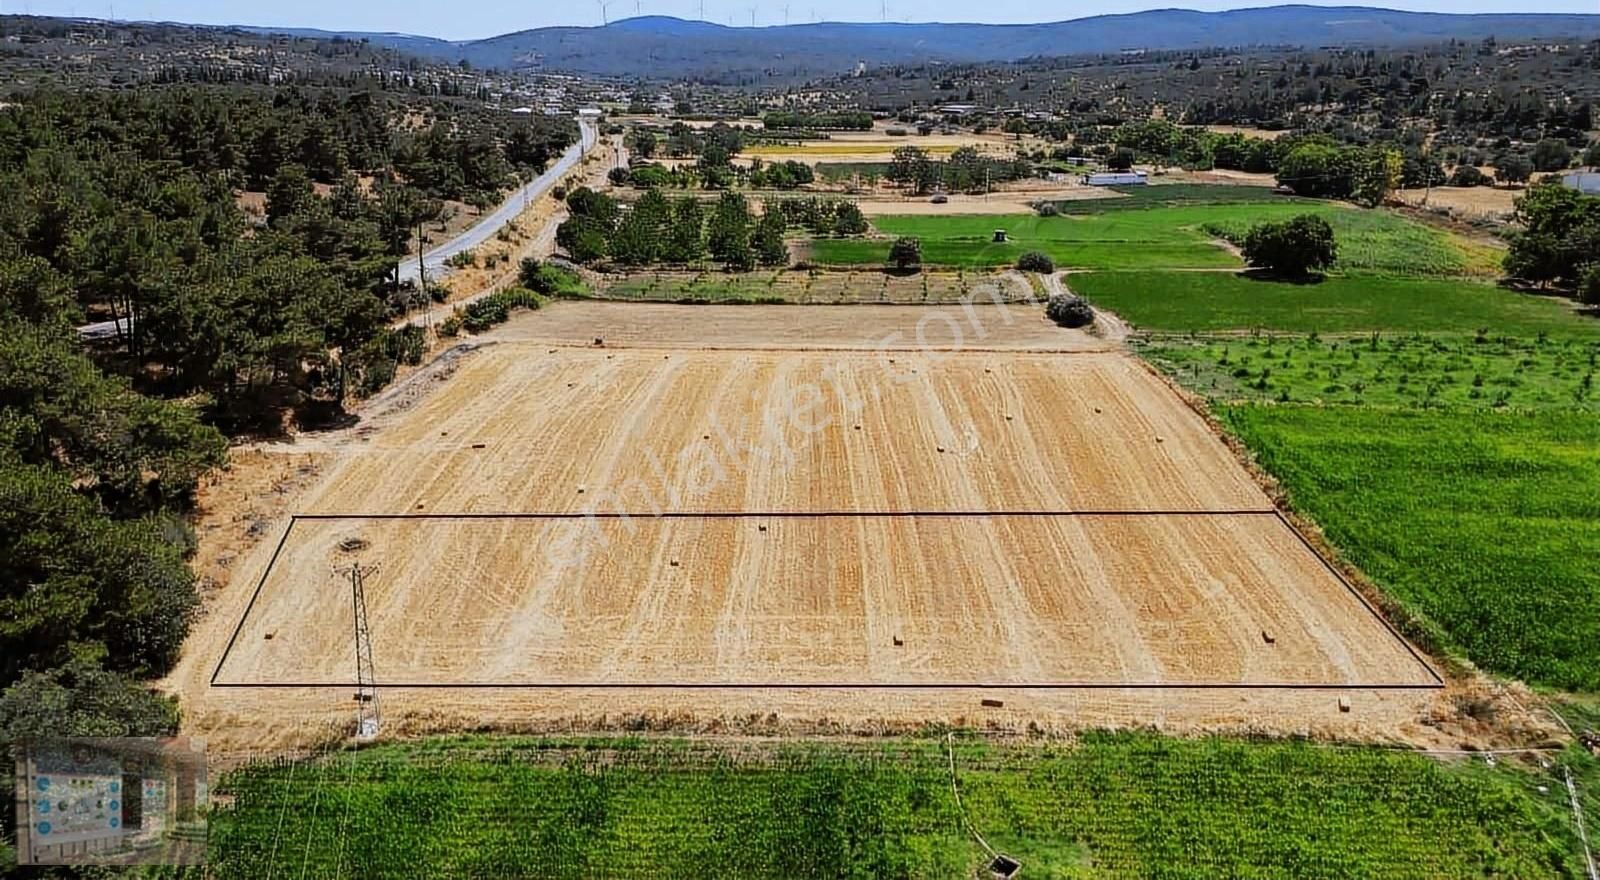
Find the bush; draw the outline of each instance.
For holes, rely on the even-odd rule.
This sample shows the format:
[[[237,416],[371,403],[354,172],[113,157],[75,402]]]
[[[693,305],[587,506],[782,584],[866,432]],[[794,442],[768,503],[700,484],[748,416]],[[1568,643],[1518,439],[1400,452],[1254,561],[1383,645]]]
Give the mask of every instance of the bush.
[[[1449,186],[1465,188],[1493,185],[1494,181],[1493,177],[1483,174],[1477,167],[1470,165],[1461,165],[1456,168],[1449,179]]]
[[[1051,296],[1047,302],[1046,311],[1047,317],[1062,327],[1071,328],[1081,328],[1091,325],[1095,319],[1094,313],[1087,301],[1075,295],[1067,294],[1057,294]]]
[[[856,202],[842,202],[835,207],[834,233],[840,236],[850,236],[866,234],[868,225]]]
[[[920,239],[915,237],[901,237],[894,242],[889,253],[889,261],[896,268],[904,270],[921,263],[922,252]]]
[[[1017,260],[1016,267],[1020,271],[1044,274],[1052,274],[1055,270],[1053,261],[1048,255],[1038,251],[1030,251],[1021,255]]]
[[[420,364],[425,350],[425,338],[421,327],[408,324],[398,329],[387,331],[379,337],[384,340],[386,352],[390,358],[399,363],[414,366]]]
[[[607,175],[609,182],[614,185],[619,186],[626,185],[629,181],[630,177],[630,173],[627,168],[617,167],[610,170]]]
[[[525,288],[513,287],[481,298],[469,304],[457,313],[461,318],[461,327],[474,334],[483,332],[494,326],[507,320],[511,312],[519,308],[538,310],[544,302],[536,293]]]
[[[444,303],[448,298],[450,292],[448,288],[442,285],[433,283],[428,283],[426,290],[428,296],[434,303]]]
[[[1600,307],[1600,262],[1593,262],[1584,267],[1581,274],[1577,290],[1579,301],[1586,305]]]
[[[451,268],[460,269],[471,268],[477,266],[477,259],[475,253],[470,250],[465,250],[453,255],[446,260],[446,265]]]
[[[1059,215],[1060,210],[1057,204],[1053,202],[1042,202],[1037,205],[1036,210],[1039,217],[1054,217]]]
[[[1301,277],[1330,268],[1337,259],[1337,245],[1331,225],[1321,216],[1305,214],[1284,222],[1259,224],[1244,237],[1241,249],[1246,260],[1250,265],[1284,277]]]

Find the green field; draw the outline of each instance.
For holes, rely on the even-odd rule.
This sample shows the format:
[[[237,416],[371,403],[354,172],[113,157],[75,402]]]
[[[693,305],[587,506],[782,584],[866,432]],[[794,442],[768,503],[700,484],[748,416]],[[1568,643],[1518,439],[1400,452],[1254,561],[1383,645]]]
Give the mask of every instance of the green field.
[[[1488,333],[1530,337],[1539,334],[1592,337],[1600,334],[1600,322],[1580,314],[1563,301],[1511,292],[1488,284],[1465,280],[1383,278],[1372,276],[1330,277],[1317,284],[1290,284],[1225,273],[1138,272],[1081,274],[1068,279],[1069,286],[1076,292],[1145,330],[1199,332],[1260,329],[1327,333],[1408,332]]]
[[[859,175],[866,177],[885,178],[890,167],[890,162],[818,162],[814,167],[816,176],[827,182],[834,183],[848,181]]]
[[[1135,343],[1140,353],[1187,385],[1215,400],[1361,404],[1422,407],[1571,408],[1600,413],[1600,390],[1594,386],[1600,367],[1600,343],[1537,338],[1374,336],[1325,340],[1317,337],[1257,335],[1242,338],[1166,337]]]
[[[1216,243],[1220,233],[1244,230],[1256,224],[1313,212],[1328,219],[1339,239],[1341,258],[1336,271],[1426,276],[1491,275],[1497,267],[1498,253],[1388,212],[1366,211],[1331,204],[1299,201],[1196,203],[1175,199],[1135,210],[1107,207],[1123,200],[1080,201],[1073,211],[1053,218],[1027,215],[886,216],[872,219],[880,239],[817,239],[810,244],[814,261],[826,265],[884,264],[892,238],[911,235],[922,240],[924,262],[932,265],[989,266],[1012,264],[1023,251],[1038,250],[1049,254],[1061,268],[1116,270],[1237,268],[1244,264]],[[1010,241],[1000,244],[992,242],[995,229],[1006,229]]]
[[[1316,200],[1279,195],[1270,187],[1205,184],[1159,184],[1144,186],[1114,187],[1110,189],[1124,197],[1103,199],[1071,199],[1054,203],[1059,211],[1066,214],[1090,214],[1111,211],[1144,209],[1155,206],[1252,204],[1289,204],[1308,206],[1324,204]]]
[[[1414,410],[1348,406],[1244,405],[1221,409],[1224,424],[1245,441],[1262,465],[1284,484],[1293,507],[1315,519],[1335,546],[1388,593],[1426,623],[1433,639],[1457,648],[1482,667],[1551,688],[1600,690],[1600,497],[1600,415],[1571,411]]]
[[[962,806],[955,804],[943,739],[819,744],[616,739],[583,741],[467,737],[374,748],[300,764],[255,767],[230,773],[216,788],[235,802],[212,816],[209,871],[217,878],[259,876],[265,864],[287,876],[798,877],[970,877],[986,859],[966,821],[996,848],[1021,859],[1026,877],[1275,877],[1372,876],[1414,878],[1582,876],[1580,851],[1558,781],[1537,769],[1462,761],[1447,764],[1404,752],[1220,739],[1180,740],[1142,735],[1091,735],[1074,745],[1005,745],[958,740],[954,754]]]

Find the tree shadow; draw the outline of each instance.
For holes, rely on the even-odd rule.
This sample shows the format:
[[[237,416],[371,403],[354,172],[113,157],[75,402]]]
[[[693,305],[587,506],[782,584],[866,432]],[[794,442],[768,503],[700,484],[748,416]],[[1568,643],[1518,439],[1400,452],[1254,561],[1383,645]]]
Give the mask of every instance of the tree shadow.
[[[1319,285],[1326,281],[1328,276],[1323,273],[1310,273],[1303,275],[1287,275],[1273,272],[1263,269],[1248,269],[1237,274],[1236,277],[1252,281],[1268,283],[1287,284],[1298,286],[1314,286]]]

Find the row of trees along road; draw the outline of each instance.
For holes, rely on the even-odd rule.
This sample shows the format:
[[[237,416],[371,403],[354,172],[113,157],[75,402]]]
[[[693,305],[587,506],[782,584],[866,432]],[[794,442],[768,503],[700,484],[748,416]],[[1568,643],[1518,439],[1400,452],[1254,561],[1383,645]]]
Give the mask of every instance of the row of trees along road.
[[[725,191],[709,208],[691,195],[670,199],[658,190],[650,190],[626,208],[608,195],[582,186],[566,196],[570,217],[557,229],[557,242],[576,262],[593,264],[608,259],[628,267],[659,263],[692,264],[709,259],[723,264],[732,271],[747,271],[758,266],[782,266],[789,262],[785,236],[790,225],[802,226],[820,234],[857,235],[865,233],[868,225],[854,202],[816,198],[769,200],[758,217],[742,194]]]
[[[311,95],[209,86],[21,95],[0,112],[0,377],[0,742],[31,734],[150,734],[173,730],[177,708],[139,683],[170,670],[197,604],[195,579],[185,562],[195,543],[187,521],[199,480],[226,460],[226,432],[282,430],[285,416],[340,409],[346,378],[371,384],[392,373],[395,358],[421,355],[414,336],[387,330],[395,304],[394,271],[418,219],[435,210],[439,198],[512,181],[518,162],[531,171],[575,136],[568,123],[522,131],[453,124],[436,106],[410,111],[385,94]],[[101,314],[115,316],[122,326],[116,345],[88,352],[75,326]],[[247,187],[267,191],[265,221],[248,219],[237,199]],[[399,123],[424,111],[437,119],[420,133]],[[0,824],[10,827],[10,799],[0,809]]]

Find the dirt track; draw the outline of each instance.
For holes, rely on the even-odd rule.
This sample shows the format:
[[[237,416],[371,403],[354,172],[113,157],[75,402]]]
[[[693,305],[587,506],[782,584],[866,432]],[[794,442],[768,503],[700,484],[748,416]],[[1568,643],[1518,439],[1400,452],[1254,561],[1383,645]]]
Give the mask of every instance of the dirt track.
[[[351,681],[350,604],[330,567],[354,557],[383,565],[369,587],[379,683],[566,683],[557,689],[382,689],[388,730],[605,728],[625,716],[679,729],[766,728],[879,730],[931,721],[1053,728],[1141,723],[1177,730],[1265,729],[1356,737],[1412,737],[1436,691],[1171,690],[1166,684],[1424,685],[1431,675],[1271,511],[1267,497],[1202,420],[1130,356],[1040,321],[992,322],[982,350],[874,351],[873,333],[914,326],[933,311],[914,307],[684,307],[578,303],[522,317],[463,358],[452,376],[358,428],[316,441],[327,460],[316,480],[288,506],[298,514],[630,513],[631,519],[298,519],[217,677],[220,684]],[[310,741],[350,720],[350,687],[243,689],[208,684],[289,522],[281,517],[212,600],[168,686],[183,695],[187,729],[232,749]],[[706,686],[869,683],[873,689]],[[1047,682],[1092,683],[1097,689],[1022,689]],[[652,519],[654,510],[738,515]],[[350,537],[367,543],[354,554],[338,549]]]
[[[1025,350],[1052,352],[1116,351],[1117,347],[1087,333],[1060,329],[1044,319],[1041,305],[997,305],[981,299],[968,310],[957,304],[937,307],[886,305],[761,305],[717,306],[605,302],[557,302],[534,316],[526,316],[495,332],[494,339],[510,342],[534,341],[567,346],[587,346],[602,338],[606,347],[673,349],[927,351],[1002,351]]]

